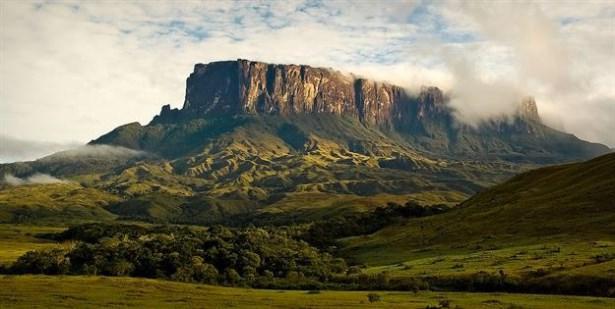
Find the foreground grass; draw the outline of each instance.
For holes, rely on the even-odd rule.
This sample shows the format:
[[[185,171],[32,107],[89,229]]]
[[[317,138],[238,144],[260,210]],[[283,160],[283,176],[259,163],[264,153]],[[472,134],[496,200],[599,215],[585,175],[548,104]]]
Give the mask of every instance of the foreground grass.
[[[380,301],[370,303],[367,297],[368,291],[321,291],[317,293],[305,291],[262,290],[220,287],[196,284],[189,284],[157,280],[129,278],[69,276],[59,277],[58,276],[0,276],[0,308],[8,307],[13,308],[84,307],[93,308],[98,307],[189,308],[338,308],[343,307],[354,308],[358,307],[381,308],[424,308],[429,305],[436,305],[442,300],[449,300],[453,309],[456,305],[462,308],[614,308],[615,299],[602,298],[494,293],[479,293],[397,292],[375,292],[381,297]]]

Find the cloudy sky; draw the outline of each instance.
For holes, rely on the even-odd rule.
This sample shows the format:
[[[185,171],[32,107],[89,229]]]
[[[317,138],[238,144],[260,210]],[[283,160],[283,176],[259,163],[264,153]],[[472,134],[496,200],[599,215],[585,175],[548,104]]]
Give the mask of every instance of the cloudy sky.
[[[615,146],[615,53],[615,1],[488,1],[288,1],[29,1],[1,0],[0,5],[0,148],[9,148],[2,140],[37,141],[39,146],[84,143],[124,123],[136,121],[146,124],[164,103],[179,107],[183,102],[185,79],[195,63],[242,58],[278,63],[296,63],[330,67],[401,85],[413,91],[422,85],[436,85],[451,92],[459,120],[472,123],[510,111],[513,103],[526,94],[536,97],[542,117],[551,125],[589,140]]]

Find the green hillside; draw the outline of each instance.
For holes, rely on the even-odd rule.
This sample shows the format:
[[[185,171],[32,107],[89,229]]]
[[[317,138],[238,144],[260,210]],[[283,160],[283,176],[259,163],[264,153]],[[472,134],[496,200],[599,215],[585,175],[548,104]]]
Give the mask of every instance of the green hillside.
[[[371,235],[344,239],[345,255],[372,266],[369,271],[376,272],[386,271],[396,276],[422,277],[427,276],[456,277],[483,272],[496,274],[500,271],[508,275],[523,277],[534,276],[536,280],[566,281],[579,276],[615,281],[615,275],[615,183],[615,154],[610,154],[586,162],[542,168],[521,174],[502,184],[483,191],[463,203],[457,208],[441,215],[406,220],[402,223],[387,227]]]
[[[96,143],[112,142],[120,146],[135,147],[143,152],[117,152],[104,156],[98,151],[96,156],[87,156],[60,154],[29,163],[0,165],[0,171],[25,178],[34,171],[47,172],[79,183],[92,192],[106,192],[118,197],[118,201],[105,209],[121,218],[161,222],[209,224],[224,221],[229,216],[262,214],[280,223],[313,220],[333,214],[359,212],[392,202],[401,203],[411,199],[426,203],[457,204],[484,186],[491,185],[533,165],[529,164],[513,164],[502,161],[461,161],[429,155],[418,151],[398,136],[364,125],[356,119],[325,115],[288,118],[269,116],[245,116],[199,119],[172,124],[154,124],[143,127],[135,123],[121,127],[100,138]],[[37,201],[32,197],[13,204],[3,212],[15,213],[17,208],[43,203],[49,207],[61,207],[54,198],[40,196],[43,200]],[[13,189],[7,187],[0,201],[8,205]],[[55,214],[60,221],[65,214],[59,212]],[[3,222],[15,221],[5,216]],[[71,170],[71,162],[77,164]],[[89,147],[108,147],[95,145]]]
[[[84,187],[77,183],[67,182],[68,183],[44,184],[35,184],[16,186],[6,186],[0,190],[0,222],[7,223],[33,223],[56,224],[64,225],[73,222],[114,220],[116,216],[103,208],[119,201],[119,197],[104,191],[93,188]]]

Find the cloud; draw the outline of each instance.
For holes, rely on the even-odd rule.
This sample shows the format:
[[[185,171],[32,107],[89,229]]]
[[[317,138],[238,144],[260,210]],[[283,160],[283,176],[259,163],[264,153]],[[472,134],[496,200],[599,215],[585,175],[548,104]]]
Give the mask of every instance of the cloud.
[[[34,160],[53,153],[75,147],[79,144],[75,143],[59,143],[23,140],[22,140],[0,134],[0,163],[4,163],[20,161],[27,161]]]
[[[495,97],[488,95],[491,105],[477,98],[463,99],[456,102],[460,112],[472,121],[485,116],[479,111],[481,107],[487,110],[503,110],[520,96],[531,95],[536,97],[541,116],[550,125],[590,140],[615,145],[615,135],[607,133],[615,130],[615,124],[612,120],[615,115],[615,73],[615,29],[612,24],[615,19],[615,6],[605,1],[594,1],[585,3],[573,2],[551,5],[547,2],[497,2],[474,1],[470,2],[452,2],[441,10],[451,24],[475,33],[482,38],[483,52],[475,52],[481,57],[492,60],[501,54],[508,57],[489,66],[485,70],[507,72],[486,83],[484,78],[475,78],[477,72],[458,71],[452,66],[457,84],[453,90],[460,92],[467,90],[468,94],[475,96],[485,93],[498,93]],[[464,46],[467,54],[471,54],[468,46]]]
[[[85,145],[79,147],[55,153],[40,159],[42,161],[63,160],[67,159],[90,158],[115,158],[126,159],[136,157],[141,157],[148,156],[148,153],[138,150],[131,149],[119,146],[105,145]]]
[[[482,76],[473,65],[471,61],[467,59],[462,55],[457,55],[452,53],[448,53],[446,62],[448,67],[454,76],[463,78],[455,78],[451,86],[450,98],[450,104],[453,108],[456,118],[462,122],[468,124],[475,125],[484,120],[513,114],[518,108],[524,96],[523,90],[512,81],[500,78],[496,78],[488,79]]]
[[[24,140],[2,135],[0,133],[0,163],[8,163],[15,162],[30,161],[38,159],[43,160],[55,160],[72,159],[88,157],[93,158],[122,158],[143,157],[150,155],[143,151],[131,149],[119,146],[105,145],[82,145],[76,142],[70,143],[60,143],[33,141]]]
[[[37,173],[26,178],[22,178],[16,177],[11,174],[5,174],[2,182],[10,185],[17,186],[21,185],[38,184],[66,183],[66,181],[57,178],[50,175],[46,174]]]
[[[417,89],[424,84],[435,84],[457,95],[455,102],[461,120],[473,121],[506,111],[517,91],[536,96],[541,113],[548,113],[545,118],[580,136],[615,145],[615,135],[606,133],[615,130],[615,121],[601,118],[588,122],[576,112],[579,107],[589,114],[611,113],[615,94],[614,6],[608,1],[593,1],[588,3],[518,2],[514,3],[401,1],[374,2],[348,1],[272,1],[266,2],[220,1],[152,2],[148,1],[98,2],[64,1],[60,2],[7,0],[0,3],[0,133],[32,140],[48,140],[60,143],[90,140],[122,124],[134,121],[148,122],[163,104],[182,106],[185,79],[195,63],[242,58],[278,63],[298,63],[329,67]]]

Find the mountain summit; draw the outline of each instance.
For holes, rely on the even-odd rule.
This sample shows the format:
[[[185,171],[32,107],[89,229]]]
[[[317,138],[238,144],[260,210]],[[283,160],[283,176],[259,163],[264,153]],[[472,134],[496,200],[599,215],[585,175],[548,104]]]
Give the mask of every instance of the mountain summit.
[[[386,83],[373,81],[329,69],[312,67],[305,65],[278,65],[239,59],[235,61],[224,61],[205,64],[197,63],[187,80],[185,100],[181,110],[171,109],[169,105],[163,106],[161,113],[154,122],[172,122],[180,118],[190,118],[236,114],[282,115],[315,114],[325,113],[340,116],[354,117],[366,124],[393,127],[411,127],[423,118],[431,118],[451,113],[446,104],[447,98],[438,87],[422,87],[417,97],[413,96],[400,87]],[[540,122],[536,104],[532,96],[521,101],[518,109],[519,115],[525,119]]]
[[[164,107],[157,121],[163,122],[175,119],[179,116],[184,118],[243,113],[248,114],[288,115],[326,113],[341,116],[355,117],[368,124],[390,125],[394,122],[410,122],[416,119],[417,112],[426,108],[420,108],[421,103],[408,96],[402,88],[388,84],[376,82],[343,74],[330,69],[316,68],[304,65],[279,65],[243,60],[196,64],[194,70],[187,80],[186,94],[182,110],[172,110],[168,107]],[[434,94],[430,97],[442,102],[442,93],[436,88],[425,88]]]

